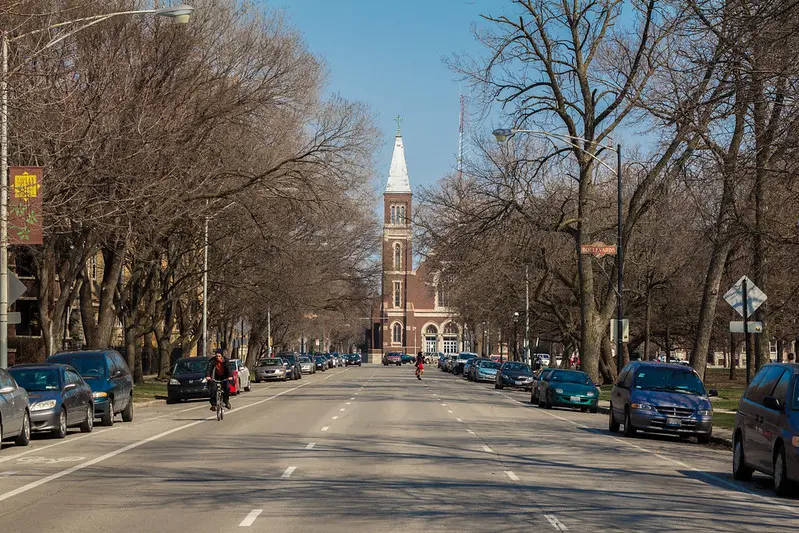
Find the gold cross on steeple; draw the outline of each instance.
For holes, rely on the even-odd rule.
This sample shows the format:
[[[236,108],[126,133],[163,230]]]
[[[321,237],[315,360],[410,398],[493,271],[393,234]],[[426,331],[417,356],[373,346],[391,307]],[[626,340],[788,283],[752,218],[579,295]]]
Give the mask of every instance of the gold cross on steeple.
[[[398,116],[394,119],[397,123],[397,131],[396,136],[401,136],[401,123],[403,119],[400,115],[396,115]]]

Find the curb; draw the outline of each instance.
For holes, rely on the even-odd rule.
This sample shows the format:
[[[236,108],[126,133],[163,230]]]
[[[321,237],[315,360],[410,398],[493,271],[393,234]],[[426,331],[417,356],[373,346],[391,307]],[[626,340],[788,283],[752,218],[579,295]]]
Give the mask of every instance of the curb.
[[[159,404],[164,403],[164,400],[152,399],[154,400],[134,401],[134,404],[133,402],[134,407],[140,408],[147,407]]]
[[[732,449],[732,442],[730,438],[725,437],[721,437],[717,435],[717,431],[723,428],[714,427],[714,431],[711,437],[711,444],[722,445]],[[610,407],[598,407],[598,412],[604,414],[609,414]]]

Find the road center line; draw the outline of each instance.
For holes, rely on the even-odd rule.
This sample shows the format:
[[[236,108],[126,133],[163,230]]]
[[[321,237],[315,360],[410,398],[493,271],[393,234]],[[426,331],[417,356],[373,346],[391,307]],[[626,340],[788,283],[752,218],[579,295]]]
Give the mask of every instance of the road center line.
[[[314,442],[310,442],[312,443],[308,443],[308,445],[306,447],[307,450],[313,449],[316,443]]]
[[[334,416],[333,415],[332,420],[336,420],[340,417],[338,416]]]
[[[493,453],[493,451],[489,446],[485,445],[482,446],[483,451],[487,452],[488,453]]]
[[[457,421],[462,423],[463,422],[462,418],[456,418]]]
[[[546,519],[553,527],[557,531],[568,531],[568,528],[558,520],[558,518],[553,515],[549,514],[544,514]]]
[[[322,433],[323,432],[327,432],[329,428],[328,426],[325,426],[321,428]]]
[[[512,471],[505,471],[506,475],[513,481],[519,481],[519,479],[517,475]]]
[[[290,477],[295,470],[296,470],[297,466],[288,466],[284,472],[281,477],[282,479],[286,479]]]
[[[0,502],[36,488],[85,468],[89,467],[146,444],[170,435],[195,426],[211,420],[216,421],[216,414],[160,433],[139,441],[130,444],[123,447],[61,471],[35,481],[8,492],[0,494]],[[303,384],[283,391],[270,397],[258,401],[238,408],[236,412],[267,402],[307,385]]]
[[[472,430],[471,429],[467,429],[467,432],[472,435],[475,435],[475,432]]]
[[[448,410],[449,415],[450,414],[454,414],[452,410]]]
[[[341,412],[345,411],[345,408],[340,408],[339,411]]]
[[[263,512],[263,509],[254,509],[240,522],[239,527],[250,527],[261,513]]]

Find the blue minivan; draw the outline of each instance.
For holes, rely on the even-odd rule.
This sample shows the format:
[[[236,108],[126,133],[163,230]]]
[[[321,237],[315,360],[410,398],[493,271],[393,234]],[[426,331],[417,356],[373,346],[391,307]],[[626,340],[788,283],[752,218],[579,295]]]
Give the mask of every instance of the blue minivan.
[[[799,365],[791,363],[774,363],[764,365],[752,380],[739,402],[733,433],[733,477],[738,480],[749,480],[755,470],[773,477],[775,493],[780,496],[792,495],[799,480]]]
[[[101,423],[106,426],[113,426],[115,414],[121,414],[123,422],[129,422],[133,420],[133,381],[131,373],[127,364],[120,354],[114,350],[104,350],[61,352],[47,358],[48,363],[68,364],[74,368],[91,388],[93,393],[95,418],[101,418]]]
[[[712,432],[712,418],[713,412],[709,397],[717,395],[716,390],[706,391],[703,382],[691,366],[641,361],[634,361],[625,366],[611,392],[611,407],[609,415],[609,430],[617,433],[623,424],[625,436],[632,437],[640,430],[684,436],[695,436],[700,443],[709,443]]]

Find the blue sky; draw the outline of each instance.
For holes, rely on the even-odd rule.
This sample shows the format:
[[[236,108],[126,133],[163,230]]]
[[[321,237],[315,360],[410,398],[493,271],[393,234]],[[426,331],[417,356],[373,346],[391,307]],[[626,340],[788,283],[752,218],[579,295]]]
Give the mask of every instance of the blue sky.
[[[394,116],[403,116],[402,130],[412,188],[432,184],[455,168],[458,143],[459,94],[468,90],[442,60],[456,53],[482,54],[483,50],[472,35],[471,28],[482,13],[495,13],[508,3],[497,0],[268,0],[263,2],[266,6],[284,9],[293,25],[301,32],[311,52],[325,60],[329,73],[328,92],[339,93],[342,97],[367,103],[376,115],[378,125],[384,135],[384,144],[376,158],[377,182],[381,192],[387,177],[396,126]]]

